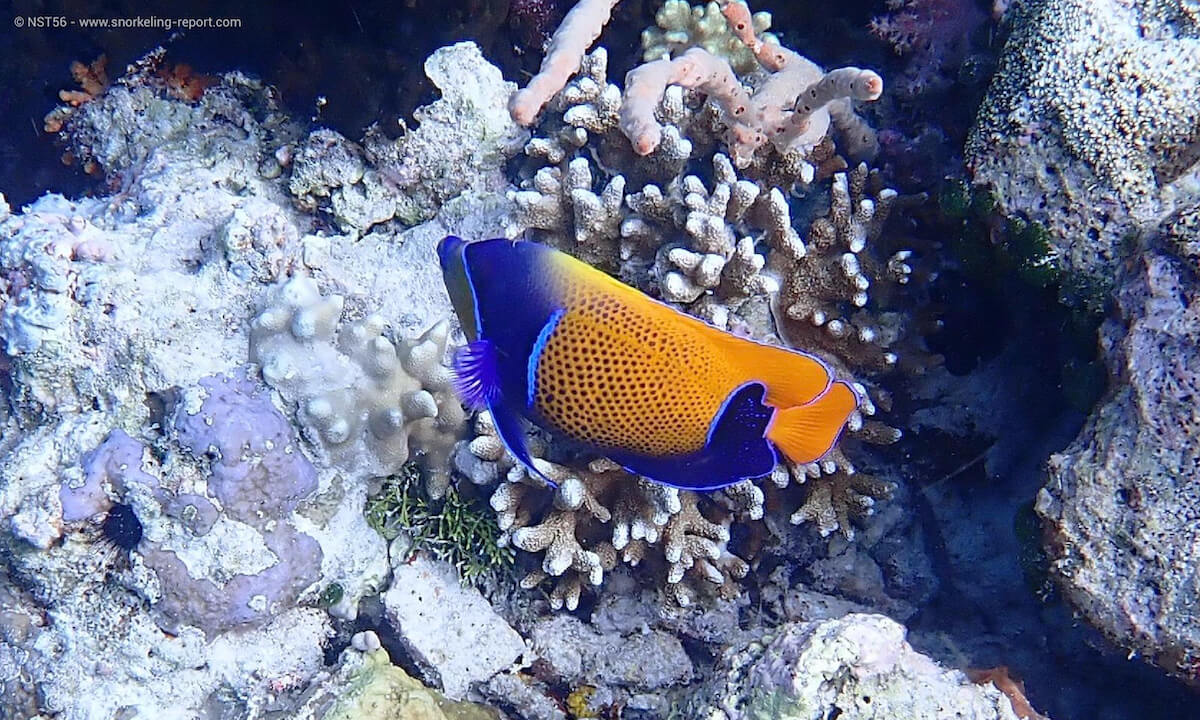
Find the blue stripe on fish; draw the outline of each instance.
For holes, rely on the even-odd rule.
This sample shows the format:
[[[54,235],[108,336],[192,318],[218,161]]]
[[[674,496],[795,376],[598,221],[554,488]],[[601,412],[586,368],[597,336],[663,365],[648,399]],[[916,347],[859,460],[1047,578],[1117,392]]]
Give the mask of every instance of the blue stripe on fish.
[[[554,331],[565,314],[565,309],[560,308],[552,313],[539,333],[529,357],[527,365],[527,409],[531,409],[535,406],[536,388],[536,379],[537,367],[550,336]]]

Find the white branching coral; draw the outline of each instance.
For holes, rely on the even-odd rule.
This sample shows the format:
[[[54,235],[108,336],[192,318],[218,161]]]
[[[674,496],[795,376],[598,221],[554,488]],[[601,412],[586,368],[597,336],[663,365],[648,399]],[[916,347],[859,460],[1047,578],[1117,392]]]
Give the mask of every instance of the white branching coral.
[[[531,441],[536,467],[559,486],[551,491],[544,481],[529,474],[505,452],[486,411],[475,420],[475,438],[461,444],[454,460],[458,470],[480,485],[502,479],[490,500],[504,534],[500,540],[528,553],[544,553],[539,567],[526,575],[520,584],[529,589],[553,578],[550,600],[554,608],[576,609],[585,589],[597,586],[619,562],[663,568],[663,591],[672,600],[686,605],[703,588],[731,595],[734,581],[746,575],[749,565],[728,550],[729,526],[735,516],[761,517],[763,495],[742,487],[730,493],[735,498],[723,506],[693,492],[677,490],[634,476],[606,459],[595,459],[581,469],[547,461],[539,456],[545,447]]]
[[[621,207],[624,198],[625,180],[621,174],[613,176],[598,195],[591,190],[593,177],[589,163],[584,158],[576,158],[569,163],[565,173],[559,167],[544,167],[534,177],[533,189],[513,192],[511,197],[525,223],[530,227],[562,234],[570,233],[582,259],[593,264],[601,264],[612,256],[622,217]]]
[[[809,488],[804,502],[789,518],[791,524],[797,525],[812,522],[823,537],[838,531],[849,541],[855,537],[853,521],[873,514],[876,501],[892,496],[893,486],[869,475],[858,473],[855,468],[838,450],[829,459],[803,468],[789,467],[789,474]],[[782,482],[786,483],[787,476],[781,474]]]
[[[660,28],[647,31],[647,42],[661,48],[628,74],[620,87],[608,81],[604,47],[577,58],[578,72],[560,77],[565,87],[539,104],[518,190],[509,194],[516,208],[508,231],[553,245],[716,326],[820,355],[838,377],[863,377],[855,386],[862,400],[842,436],[850,445],[895,443],[900,432],[875,418],[878,409],[889,410],[890,397],[873,383],[877,375],[895,369],[912,348],[920,365],[927,357],[909,337],[910,321],[897,301],[913,273],[911,253],[879,239],[898,196],[862,163],[851,170],[846,160],[871,157],[876,135],[855,112],[855,103],[879,98],[883,79],[871,70],[848,67],[827,71],[764,33],[767,19],[736,0],[719,0],[703,8],[670,1],[660,14]],[[576,601],[611,548],[618,562],[661,569],[666,594],[679,602],[690,602],[695,586],[727,593],[749,566],[728,548],[730,525],[763,519],[766,502],[785,507],[795,525],[811,521],[820,533],[853,536],[853,525],[891,492],[890,484],[858,472],[840,448],[804,467],[779,466],[764,490],[751,481],[704,496],[664,488],[602,463],[581,468],[535,461],[560,486],[553,493],[508,460],[493,430],[485,428],[455,456],[461,470],[477,481],[506,476],[492,500],[503,526],[546,558],[530,583],[558,575],[554,602]],[[594,25],[570,47],[585,48],[600,32]],[[829,210],[801,226],[796,216],[811,218],[827,192]],[[561,32],[581,33],[576,23]]]
[[[905,335],[901,314],[867,311],[872,284],[905,285],[909,281],[911,251],[901,249],[880,263],[867,247],[877,240],[898,193],[885,187],[870,193],[869,186],[878,183],[863,163],[849,173],[838,173],[833,177],[829,214],[814,221],[805,246],[780,245],[771,256],[770,268],[784,279],[781,290],[775,301],[781,335],[796,347],[824,350],[834,356],[852,359],[857,368],[875,371],[891,369],[898,361],[893,348]]]
[[[443,363],[449,326],[444,322],[434,325],[420,339],[395,343],[383,335],[387,323],[375,314],[339,327],[344,300],[340,295],[322,296],[314,280],[298,276],[274,288],[263,311],[251,322],[251,358],[260,365],[264,380],[294,407],[297,420],[309,442],[324,452],[330,462],[342,469],[377,477],[395,473],[414,451],[427,454],[430,494],[440,498],[449,482],[448,456],[463,427],[465,414],[453,390],[450,370]]]

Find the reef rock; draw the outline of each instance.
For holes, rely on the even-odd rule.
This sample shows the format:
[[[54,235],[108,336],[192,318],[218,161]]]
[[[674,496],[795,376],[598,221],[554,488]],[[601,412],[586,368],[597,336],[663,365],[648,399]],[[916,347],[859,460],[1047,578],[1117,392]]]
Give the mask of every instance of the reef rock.
[[[991,684],[973,684],[961,671],[948,669],[919,653],[906,642],[904,627],[882,615],[853,614],[837,619],[782,625],[743,647],[729,650],[718,668],[724,679],[717,681],[705,707],[688,716],[720,720],[756,720],[760,718],[787,718],[797,720],[820,720],[833,717],[849,720],[925,720],[933,718],[972,718],[976,720],[1018,720],[1010,700]]]
[[[1200,283],[1176,260],[1149,253],[1117,294],[1122,317],[1105,322],[1100,338],[1115,385],[1071,446],[1050,458],[1050,480],[1038,496],[1037,509],[1048,524],[1052,568],[1070,601],[1097,627],[1123,647],[1195,685],[1200,685],[1200,462],[1200,369]]]
[[[499,69],[487,62],[474,42],[464,42],[436,50],[424,63],[425,73],[443,97],[413,112],[419,125],[392,141],[382,131],[371,129],[362,146],[329,129],[314,130],[297,148],[289,189],[303,209],[327,211],[343,232],[355,235],[368,233],[372,226],[394,219],[409,227],[434,218],[444,203],[466,192],[504,191],[508,183],[502,169],[506,161],[518,152],[529,134],[511,121],[506,104],[516,85],[504,81]]]
[[[463,177],[471,192],[425,205],[435,220],[404,232],[393,222],[362,237],[332,234],[327,222],[296,207],[288,185],[301,129],[276,108],[270,89],[237,73],[220,77],[197,98],[179,99],[164,86],[161,53],[154,53],[106,92],[63,114],[62,137],[72,156],[108,183],[95,196],[72,200],[51,193],[15,213],[0,201],[0,578],[0,715],[84,720],[119,717],[247,717],[290,713],[325,673],[324,652],[336,620],[354,619],[359,599],[384,587],[389,571],[384,542],[362,515],[371,476],[405,462],[410,445],[391,444],[384,462],[361,431],[339,456],[295,416],[308,391],[363,406],[408,398],[405,432],[414,453],[449,446],[463,410],[451,396],[442,357],[449,304],[443,294],[433,244],[450,231],[476,237],[497,233],[505,196]],[[304,287],[315,300],[334,298],[360,333],[314,337],[287,306],[287,329],[266,337],[252,321],[275,307],[288,288]],[[282,376],[263,386],[251,356],[283,368],[289,350],[306,342],[330,362],[354,369],[356,386],[307,384],[288,398]]]
[[[1078,276],[1070,278],[1085,299],[1095,304],[1111,286],[1116,268],[1131,247],[1126,238],[1151,232],[1176,208],[1200,196],[1200,12],[1186,0],[1031,0],[1015,9],[1014,30],[965,150],[976,181],[993,187],[1003,211],[1045,225],[1051,238],[1050,262]]]
[[[355,647],[346,650],[339,662],[339,670],[313,691],[306,705],[293,716],[299,720],[390,720],[497,720],[497,714],[484,706],[448,700],[410,676],[401,668],[392,663],[387,652],[379,647],[379,641],[373,632],[367,631],[355,637],[355,644],[362,645],[365,651]]]
[[[458,700],[465,697],[472,683],[484,681],[513,663],[526,649],[520,635],[498,615],[476,589],[462,586],[452,567],[418,555],[410,561],[395,564],[392,587],[383,597],[387,618],[400,634],[404,645],[430,682],[439,685],[448,697]]]

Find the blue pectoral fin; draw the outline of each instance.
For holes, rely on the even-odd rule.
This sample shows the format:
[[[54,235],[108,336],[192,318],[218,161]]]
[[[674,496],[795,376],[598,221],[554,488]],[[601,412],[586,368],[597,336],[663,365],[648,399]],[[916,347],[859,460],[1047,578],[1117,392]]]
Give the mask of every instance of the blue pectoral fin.
[[[489,406],[499,395],[500,378],[499,363],[495,346],[489,340],[479,339],[457,349],[452,359],[452,367],[456,392],[467,406],[474,410],[479,410]]]
[[[682,456],[655,457],[614,452],[609,456],[627,469],[657,482],[679,488],[700,491],[714,490],[731,485],[746,479],[764,476],[772,471],[778,460],[774,447],[765,435],[776,410],[764,404],[765,388],[761,383],[753,382],[741,386],[731,393],[722,406],[711,426],[705,446],[697,452]]]
[[[558,486],[535,467],[525,442],[525,434],[521,426],[520,419],[500,402],[494,398],[487,406],[492,416],[497,434],[510,454],[522,464],[530,474],[543,480],[553,487]]]

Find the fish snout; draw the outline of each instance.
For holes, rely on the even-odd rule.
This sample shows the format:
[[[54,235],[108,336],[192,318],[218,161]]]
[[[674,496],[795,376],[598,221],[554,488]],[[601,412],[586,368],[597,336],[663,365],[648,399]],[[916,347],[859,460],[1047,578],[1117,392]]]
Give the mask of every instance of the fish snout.
[[[437,252],[440,264],[444,271],[449,266],[461,256],[462,249],[467,243],[462,239],[453,235],[447,235],[437,244]]]

